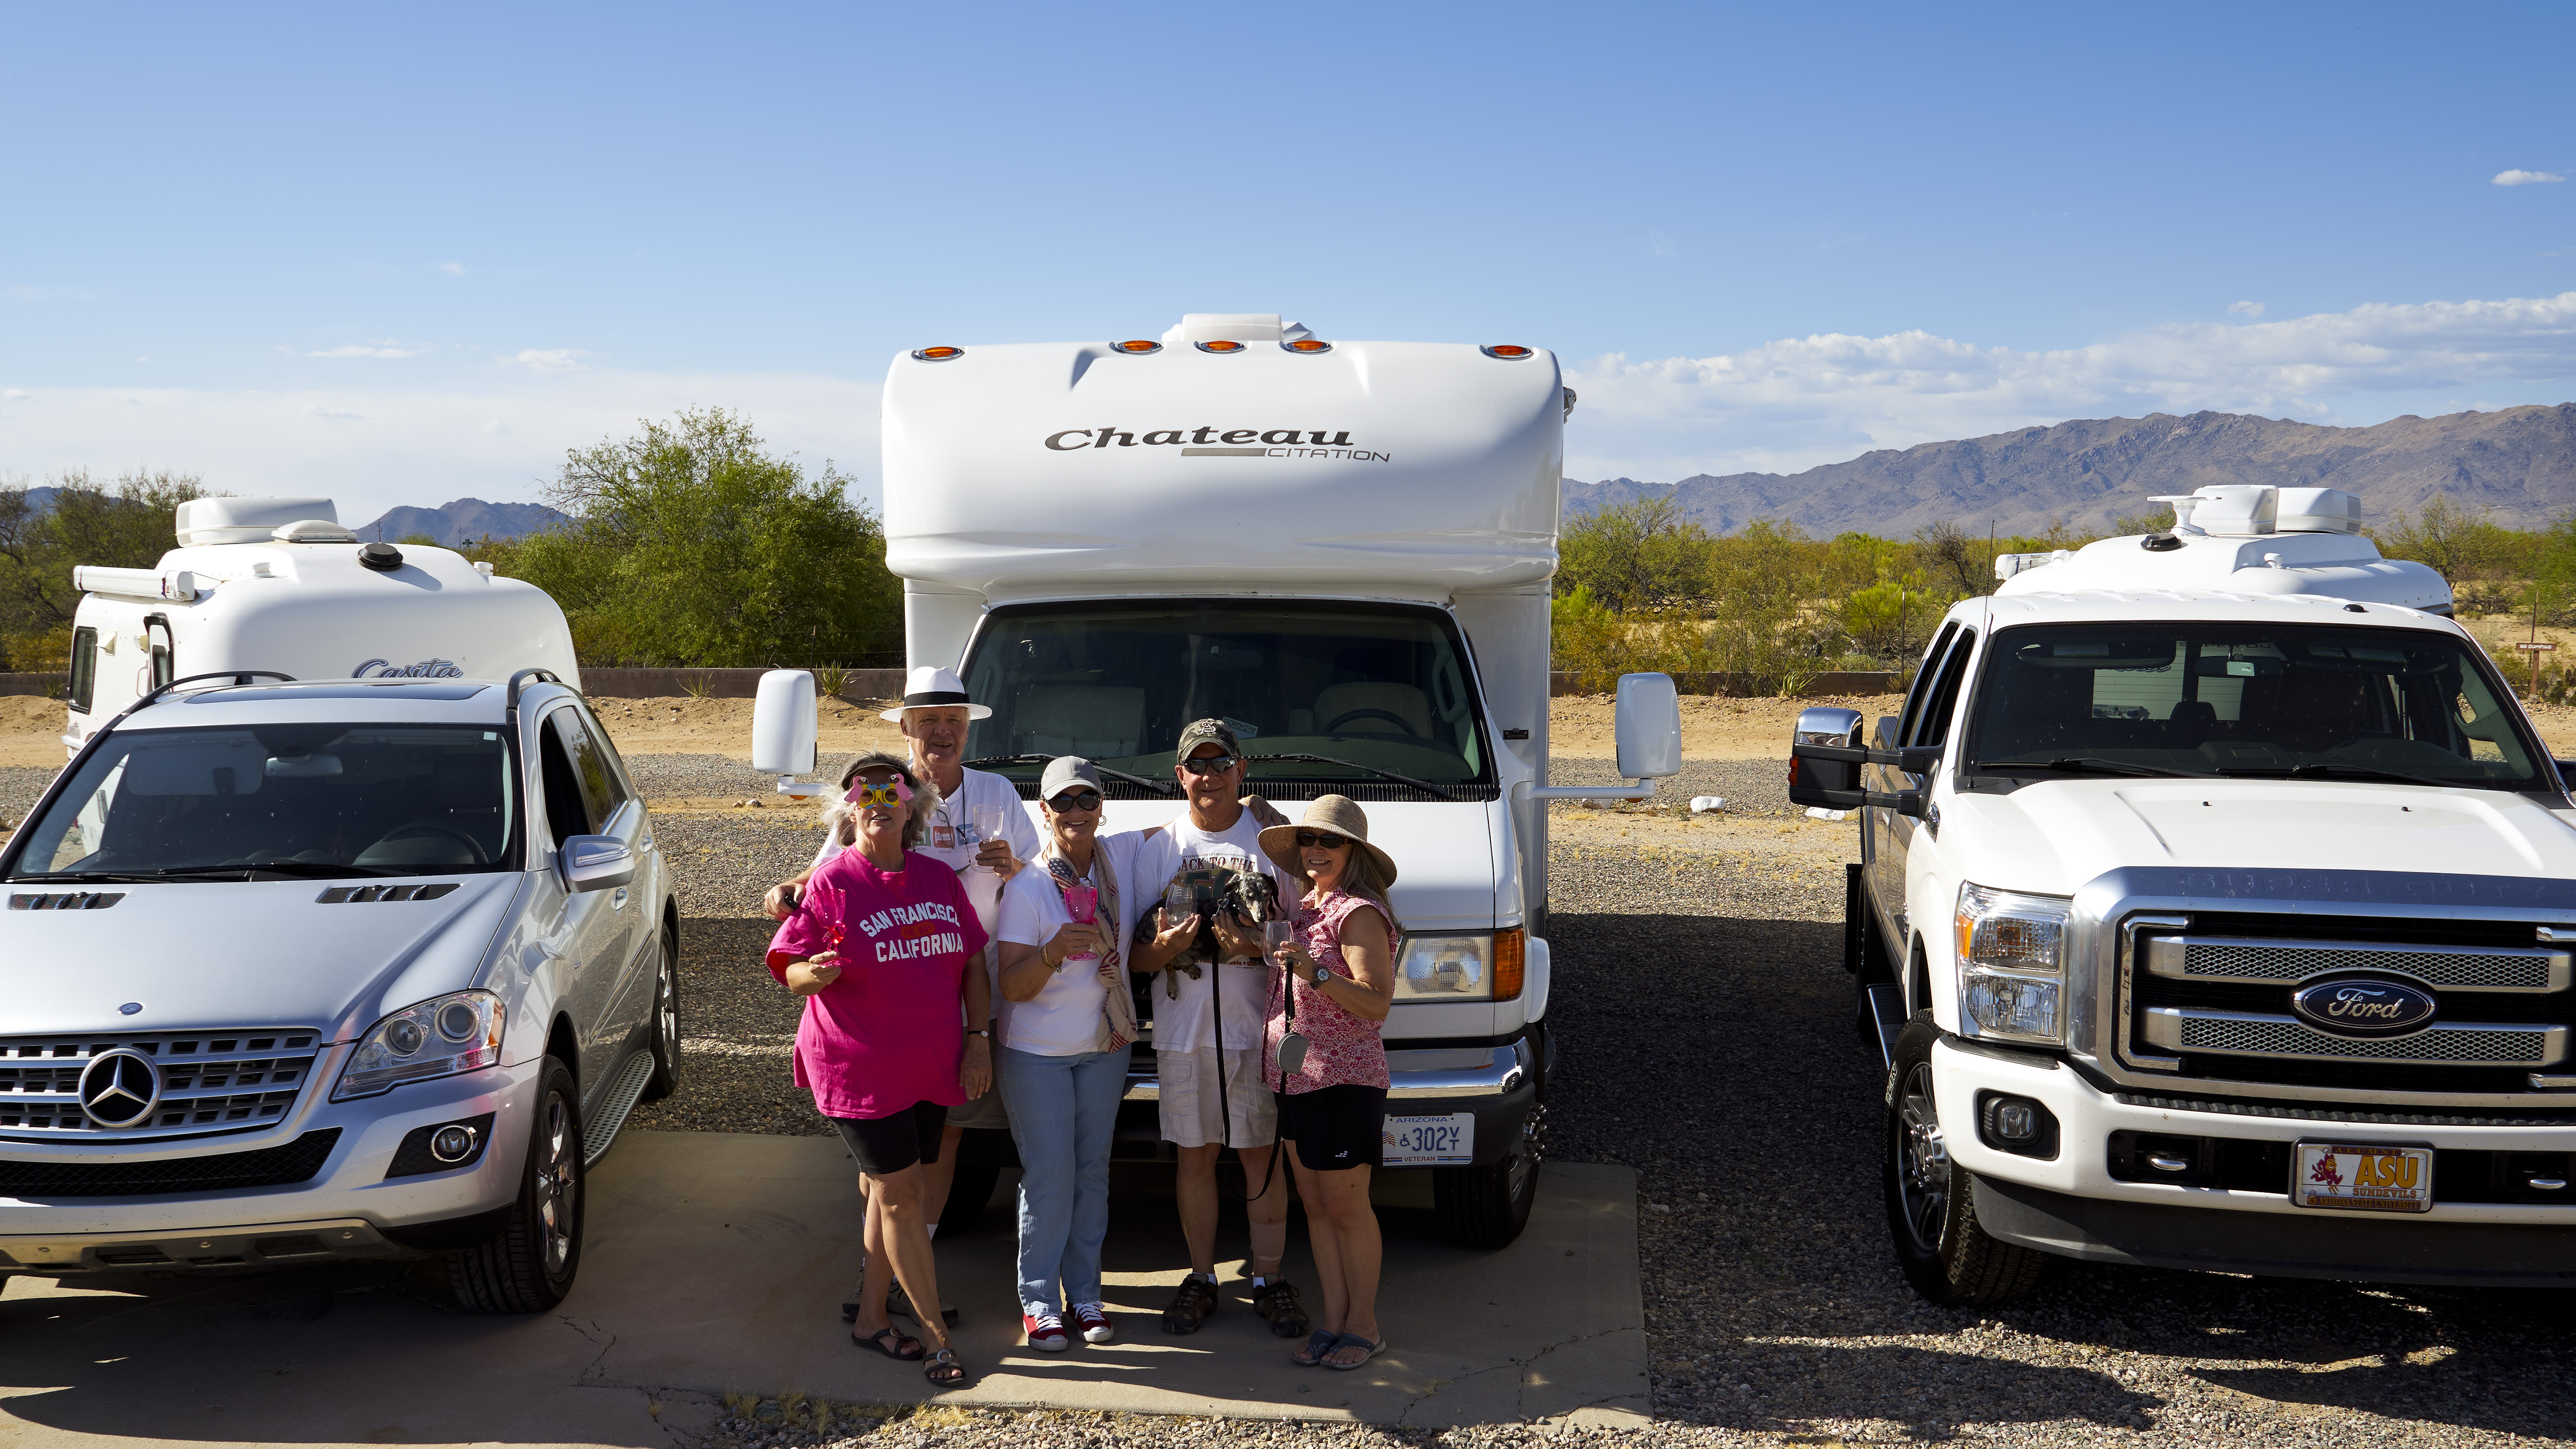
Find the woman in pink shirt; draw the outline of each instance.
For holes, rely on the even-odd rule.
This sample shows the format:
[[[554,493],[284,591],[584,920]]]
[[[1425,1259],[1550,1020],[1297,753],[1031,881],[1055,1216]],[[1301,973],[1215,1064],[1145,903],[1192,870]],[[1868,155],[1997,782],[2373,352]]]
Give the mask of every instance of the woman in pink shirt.
[[[988,938],[952,868],[911,852],[938,797],[905,762],[880,752],[858,760],[847,801],[856,811],[856,844],[816,870],[767,953],[770,971],[806,1002],[794,1050],[795,1082],[813,1091],[818,1111],[838,1128],[867,1181],[866,1268],[852,1341],[901,1361],[924,1360],[923,1344],[892,1329],[887,1310],[888,1267],[914,1303],[940,1302],[928,1229],[924,1164],[936,1161],[947,1109],[981,1095],[992,1083],[989,1032],[965,1032],[963,1022],[990,1020],[988,975],[978,966]],[[925,1374],[938,1388],[959,1387],[968,1378],[936,1313],[920,1321],[938,1347],[926,1357]]]

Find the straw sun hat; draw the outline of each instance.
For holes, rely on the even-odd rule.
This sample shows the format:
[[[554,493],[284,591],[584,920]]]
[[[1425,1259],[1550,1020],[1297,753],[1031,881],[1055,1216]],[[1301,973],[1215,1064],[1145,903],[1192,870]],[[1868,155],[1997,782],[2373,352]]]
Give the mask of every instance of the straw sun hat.
[[[1338,834],[1358,843],[1373,858],[1388,884],[1397,878],[1397,867],[1388,854],[1366,840],[1367,818],[1358,804],[1344,795],[1323,795],[1309,804],[1302,819],[1293,824],[1271,826],[1259,831],[1258,840],[1265,853],[1292,876],[1304,876],[1295,841],[1296,832],[1301,828]]]

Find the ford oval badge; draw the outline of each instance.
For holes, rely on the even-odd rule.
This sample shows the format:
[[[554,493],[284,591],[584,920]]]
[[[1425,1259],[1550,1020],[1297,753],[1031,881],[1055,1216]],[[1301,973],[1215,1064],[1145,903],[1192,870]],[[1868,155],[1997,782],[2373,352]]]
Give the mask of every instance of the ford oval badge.
[[[2329,1034],[2357,1038],[2380,1038],[2404,1035],[2430,1026],[2439,1009],[2434,993],[2415,986],[2382,978],[2345,978],[2318,982],[2296,990],[2291,999],[2292,1010],[2303,1021]]]

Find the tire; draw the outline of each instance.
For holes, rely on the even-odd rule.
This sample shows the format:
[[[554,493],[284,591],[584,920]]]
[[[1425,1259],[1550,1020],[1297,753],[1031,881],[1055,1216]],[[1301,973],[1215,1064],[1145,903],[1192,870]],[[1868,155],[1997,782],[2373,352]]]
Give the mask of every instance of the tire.
[[[660,961],[647,1043],[654,1065],[640,1094],[640,1101],[658,1101],[670,1096],[680,1084],[680,1030],[677,1001],[678,942],[676,928],[666,926],[660,934]]]
[[[1492,1250],[1510,1245],[1526,1227],[1539,1187],[1540,1167],[1544,1159],[1544,1106],[1535,1102],[1503,1157],[1490,1164],[1458,1168],[1434,1168],[1432,1174],[1435,1219],[1442,1235],[1460,1246]]]
[[[2003,1304],[2023,1296],[2038,1284],[2048,1255],[1993,1238],[1977,1222],[1971,1174],[1951,1161],[1932,1088],[1930,1052],[1940,1033],[1928,1013],[1917,1015],[1899,1037],[1892,1072],[1883,1157],[1886,1206],[1898,1265],[1919,1295],[1936,1304],[1958,1306]]]
[[[949,1194],[938,1220],[938,1227],[944,1237],[952,1238],[975,1227],[980,1221],[989,1204],[1001,1173],[1000,1164],[978,1164],[961,1162],[956,1169]]]
[[[469,1311],[492,1314],[545,1312],[568,1294],[579,1268],[585,1202],[579,1098],[571,1072],[559,1059],[549,1058],[542,1074],[520,1188],[502,1230],[482,1244],[454,1253],[449,1260],[450,1287],[459,1305]]]

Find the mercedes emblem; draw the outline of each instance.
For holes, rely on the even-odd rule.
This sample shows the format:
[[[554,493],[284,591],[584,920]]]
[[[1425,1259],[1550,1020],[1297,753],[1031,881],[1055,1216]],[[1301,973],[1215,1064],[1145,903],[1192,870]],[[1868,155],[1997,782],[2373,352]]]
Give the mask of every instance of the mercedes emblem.
[[[128,1002],[117,1007],[120,1014],[131,1016],[139,1013],[144,1007],[141,1002]]]
[[[79,1099],[90,1120],[110,1130],[131,1128],[147,1123],[156,1109],[161,1089],[161,1076],[154,1062],[141,1052],[120,1046],[93,1057],[81,1073],[78,1084]]]

